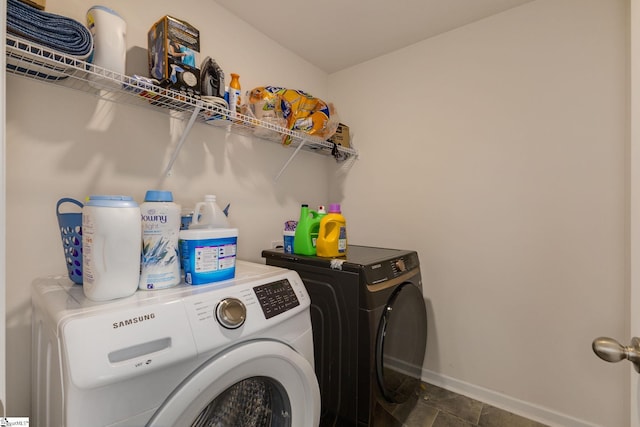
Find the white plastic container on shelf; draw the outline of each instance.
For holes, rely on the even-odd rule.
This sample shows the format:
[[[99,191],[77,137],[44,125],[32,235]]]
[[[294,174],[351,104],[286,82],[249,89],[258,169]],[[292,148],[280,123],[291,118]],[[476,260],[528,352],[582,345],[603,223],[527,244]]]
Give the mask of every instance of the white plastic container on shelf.
[[[215,195],[205,195],[204,202],[198,202],[195,207],[191,224],[189,225],[189,229],[223,228],[229,228],[230,226],[228,219],[222,210],[217,204]]]
[[[160,289],[171,287],[180,283],[180,262],[178,248],[178,243],[181,220],[181,206],[173,202],[173,194],[169,191],[161,191],[151,190],[146,192],[145,201],[140,205],[142,228],[142,250],[139,289],[145,290]]]
[[[83,290],[86,297],[95,301],[103,301],[126,297],[132,295],[138,288],[140,273],[141,227],[140,207],[130,196],[110,196],[92,195],[84,206],[82,211],[83,249]]]
[[[127,49],[126,38],[127,25],[123,18],[116,12],[108,7],[98,5],[91,7],[86,13],[87,25],[93,36],[94,42],[94,50],[93,57],[91,62],[95,65],[114,72],[121,75],[125,75],[126,55]],[[94,74],[89,74],[89,81],[91,85],[99,89],[106,88],[120,89],[122,85],[108,79],[102,78],[103,70],[96,70]]]

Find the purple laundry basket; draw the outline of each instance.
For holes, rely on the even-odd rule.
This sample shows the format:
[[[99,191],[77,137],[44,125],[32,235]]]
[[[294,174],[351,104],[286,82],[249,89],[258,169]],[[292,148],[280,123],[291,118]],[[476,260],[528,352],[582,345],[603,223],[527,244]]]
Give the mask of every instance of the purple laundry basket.
[[[56,212],[61,235],[64,252],[69,278],[76,284],[82,284],[83,280],[83,273],[82,268],[83,264],[82,253],[82,212],[76,213],[60,213],[60,206],[65,203],[71,203],[76,205],[82,209],[84,205],[80,202],[70,198],[62,198],[57,203],[56,208]]]

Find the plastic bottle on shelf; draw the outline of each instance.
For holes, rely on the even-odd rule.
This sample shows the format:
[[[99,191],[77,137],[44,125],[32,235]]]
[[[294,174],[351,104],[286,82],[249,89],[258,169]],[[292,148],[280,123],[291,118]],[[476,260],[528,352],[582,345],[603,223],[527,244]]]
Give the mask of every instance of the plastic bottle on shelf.
[[[230,225],[226,215],[217,204],[215,195],[205,195],[204,201],[196,204],[189,229],[216,228],[229,228]]]
[[[231,113],[231,118],[235,118],[240,109],[241,101],[241,87],[239,79],[239,75],[235,73],[231,73],[231,80],[229,84],[229,91],[228,89],[229,97],[228,101],[229,103],[229,109]]]
[[[316,250],[315,243],[312,238],[312,234],[318,232],[320,222],[320,218],[317,212],[309,209],[308,204],[302,204],[301,206],[300,217],[295,230],[294,243],[293,247],[294,253],[304,255],[316,255]]]
[[[346,219],[341,213],[341,209],[340,204],[331,204],[329,208],[329,212],[320,222],[318,237],[316,247],[317,255],[323,257],[338,257],[346,255],[347,249],[347,240]]]
[[[159,191],[151,190],[146,192],[145,201],[140,205],[142,226],[142,244],[141,271],[139,285],[139,289],[145,290],[160,289],[171,287],[180,283],[180,262],[178,248],[178,243],[181,220],[181,206],[173,202],[173,194],[169,191]]]
[[[94,45],[94,50],[91,62],[96,66],[124,75],[125,70],[127,46],[126,39],[127,25],[123,18],[115,11],[104,6],[93,6],[88,10],[86,15],[87,25],[93,37]],[[99,89],[111,88],[116,89],[121,89],[121,84],[117,84],[104,77],[105,72],[98,68],[88,75],[89,84]]]

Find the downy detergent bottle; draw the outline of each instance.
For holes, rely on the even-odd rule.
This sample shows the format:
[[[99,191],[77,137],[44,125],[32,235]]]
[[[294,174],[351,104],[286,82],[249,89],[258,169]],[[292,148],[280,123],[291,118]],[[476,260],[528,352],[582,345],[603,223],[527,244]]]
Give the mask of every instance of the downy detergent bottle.
[[[179,235],[181,216],[181,206],[173,202],[173,194],[169,191],[150,190],[146,192],[144,202],[140,205],[142,228],[142,247],[139,289],[144,290],[161,289],[177,285],[181,282],[179,251]]]

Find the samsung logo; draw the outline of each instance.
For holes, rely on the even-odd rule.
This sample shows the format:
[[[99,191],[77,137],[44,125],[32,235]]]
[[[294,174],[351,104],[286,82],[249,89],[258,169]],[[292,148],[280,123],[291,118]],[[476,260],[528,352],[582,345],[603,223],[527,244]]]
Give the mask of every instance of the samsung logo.
[[[119,321],[112,323],[113,329],[117,329],[123,327],[143,322],[143,321],[150,320],[155,318],[155,313],[152,313],[148,314],[142,315]]]

